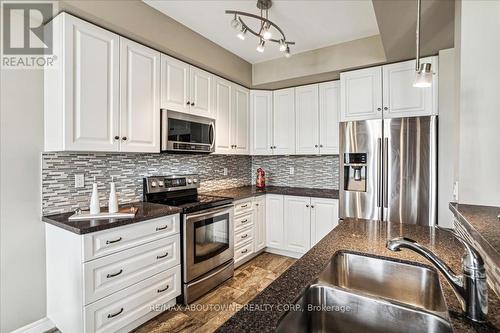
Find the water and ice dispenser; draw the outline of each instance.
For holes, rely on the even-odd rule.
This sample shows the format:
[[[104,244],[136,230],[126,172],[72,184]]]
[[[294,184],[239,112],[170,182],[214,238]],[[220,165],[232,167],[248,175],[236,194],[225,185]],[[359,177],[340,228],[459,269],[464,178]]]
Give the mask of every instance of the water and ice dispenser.
[[[344,153],[344,190],[349,191],[366,192],[366,186],[367,164],[367,153]]]

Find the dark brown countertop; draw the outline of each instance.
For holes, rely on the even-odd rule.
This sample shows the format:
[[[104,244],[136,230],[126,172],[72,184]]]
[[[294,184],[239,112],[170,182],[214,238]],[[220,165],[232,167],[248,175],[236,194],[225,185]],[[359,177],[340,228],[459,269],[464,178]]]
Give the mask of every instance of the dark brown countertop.
[[[281,305],[293,304],[309,284],[316,278],[329,262],[334,253],[340,250],[354,251],[395,258],[429,264],[424,258],[409,250],[403,250],[399,252],[392,252],[386,249],[385,245],[387,240],[396,237],[403,236],[411,238],[430,248],[456,272],[460,272],[462,248],[460,244],[450,233],[432,228],[414,225],[396,224],[377,221],[347,219],[343,221],[331,232],[286,271],[251,301],[248,306],[243,308],[218,329],[218,332],[273,332],[276,328],[279,320],[286,313]],[[489,290],[489,322],[485,324],[474,324],[462,316],[459,303],[451,288],[444,278],[440,275],[441,282],[446,301],[450,311],[450,317],[454,331],[462,333],[475,332],[497,332],[500,328],[500,301],[493,291]],[[258,311],[257,306],[264,310]]]
[[[152,219],[179,213],[182,212],[180,208],[159,204],[144,202],[138,202],[124,205],[120,205],[120,207],[137,207],[138,209],[135,217],[130,219],[106,219],[82,221],[68,221],[69,217],[75,213],[72,212],[53,215],[43,216],[43,221],[77,234],[85,234],[140,222]]]
[[[338,190],[328,189],[321,189],[307,188],[293,187],[271,186],[267,186],[263,189],[259,189],[255,186],[249,185],[240,187],[217,190],[206,192],[204,194],[219,196],[229,197],[235,200],[239,200],[266,194],[275,194],[295,196],[314,197],[336,199],[340,198]]]

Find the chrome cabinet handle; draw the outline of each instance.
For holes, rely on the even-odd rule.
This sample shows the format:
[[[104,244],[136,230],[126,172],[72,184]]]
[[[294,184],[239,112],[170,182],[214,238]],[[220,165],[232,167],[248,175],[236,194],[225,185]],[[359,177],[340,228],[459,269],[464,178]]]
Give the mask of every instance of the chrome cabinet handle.
[[[244,220],[243,221],[242,219],[241,224],[244,224],[248,222],[248,220],[246,219]]]
[[[167,257],[169,253],[167,252],[163,255],[155,257],[158,259],[161,259]]]
[[[320,144],[320,148],[323,148],[323,146],[324,145]]]
[[[248,252],[248,249],[243,250],[245,251],[241,251],[242,255],[243,254]]]
[[[126,141],[127,139],[127,137],[125,136],[121,138],[123,139],[121,140]]]
[[[245,208],[249,206],[246,204],[244,205],[239,206],[242,208]]]
[[[257,203],[254,205],[258,207],[260,205]]]
[[[163,226],[165,227],[156,227],[156,231],[159,231],[164,230],[168,228],[168,225]]]
[[[191,102],[187,101],[186,105],[190,105],[190,103]]]
[[[124,310],[123,306],[117,313],[112,314],[108,314],[107,316],[108,318],[112,318],[117,316],[121,314]]]
[[[191,102],[190,105],[193,106],[196,104],[193,102]]]
[[[384,110],[388,110],[388,107],[384,107]]]
[[[115,277],[119,275],[123,272],[123,269],[119,269],[121,270],[116,273],[111,274],[107,274],[107,278],[110,278]]]
[[[107,239],[106,244],[108,244],[116,243],[122,240],[122,237],[117,238],[119,239],[112,240],[108,240]]]
[[[316,143],[315,148],[318,148],[318,145]]]
[[[377,107],[377,111],[381,111],[383,109],[379,107],[378,109]]]
[[[241,239],[244,239],[248,237],[248,234],[244,234],[246,235],[241,236]]]
[[[311,205],[311,208],[314,208],[314,205]]]
[[[157,292],[160,293],[161,293],[169,289],[169,285],[166,286],[166,287],[162,289],[158,289]]]
[[[118,136],[114,136],[114,140],[119,140],[120,137]]]
[[[309,208],[309,205],[306,205],[307,208]]]

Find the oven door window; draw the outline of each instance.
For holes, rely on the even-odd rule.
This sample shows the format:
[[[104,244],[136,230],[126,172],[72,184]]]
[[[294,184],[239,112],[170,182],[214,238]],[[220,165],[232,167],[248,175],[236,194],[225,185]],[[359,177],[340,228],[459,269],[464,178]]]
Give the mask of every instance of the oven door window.
[[[194,262],[197,263],[201,262],[216,256],[229,248],[229,214],[225,214],[218,216],[202,220],[194,223]]]
[[[195,122],[172,118],[168,118],[168,141],[190,143],[211,144],[212,136],[211,125]]]

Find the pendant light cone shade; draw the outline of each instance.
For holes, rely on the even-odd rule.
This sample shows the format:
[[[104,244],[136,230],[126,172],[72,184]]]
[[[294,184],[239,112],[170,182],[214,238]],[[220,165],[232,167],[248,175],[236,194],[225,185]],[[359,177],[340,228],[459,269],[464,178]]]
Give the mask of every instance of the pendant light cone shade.
[[[265,48],[265,41],[263,40],[262,39],[256,49],[258,52],[263,53]]]
[[[237,37],[242,40],[245,40],[247,31],[247,28],[245,27],[243,27],[241,31],[237,34]]]
[[[288,46],[286,47],[285,56],[286,58],[290,58],[291,56],[289,47]]]
[[[280,40],[280,42],[279,51],[283,52],[286,51],[287,47],[287,46],[284,40]]]
[[[423,88],[430,87],[432,86],[433,74],[430,63],[422,63],[419,70],[416,73],[415,79],[413,85],[414,87]]]

